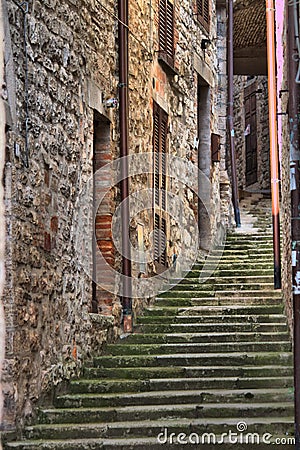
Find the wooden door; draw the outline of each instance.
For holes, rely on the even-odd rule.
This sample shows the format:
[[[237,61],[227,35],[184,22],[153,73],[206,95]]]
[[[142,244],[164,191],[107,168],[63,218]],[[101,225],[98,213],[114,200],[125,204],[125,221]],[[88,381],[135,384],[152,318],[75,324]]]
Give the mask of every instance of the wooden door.
[[[245,122],[245,134],[246,156],[246,185],[249,186],[257,181],[257,128],[256,105],[256,83],[254,83],[245,89],[244,94]]]

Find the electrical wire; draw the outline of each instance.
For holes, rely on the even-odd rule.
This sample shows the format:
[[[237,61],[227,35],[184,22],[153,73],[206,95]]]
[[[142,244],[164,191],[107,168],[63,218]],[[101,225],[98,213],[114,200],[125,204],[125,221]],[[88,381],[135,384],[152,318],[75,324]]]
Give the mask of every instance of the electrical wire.
[[[128,32],[143,48],[148,54],[149,57],[152,61],[152,56],[151,49],[149,50],[144,42],[139,39],[131,30],[128,25],[123,22],[119,19],[117,15],[116,15],[102,4],[100,0],[97,0],[98,5],[112,17],[116,20],[122,25],[127,28]]]

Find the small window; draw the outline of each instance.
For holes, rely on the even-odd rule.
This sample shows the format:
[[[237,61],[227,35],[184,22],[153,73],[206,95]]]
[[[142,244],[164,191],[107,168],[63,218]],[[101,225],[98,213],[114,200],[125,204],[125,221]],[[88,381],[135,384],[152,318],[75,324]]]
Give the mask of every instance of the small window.
[[[197,0],[197,16],[198,20],[203,26],[207,31],[209,31],[210,19],[210,0]]]
[[[173,68],[174,65],[174,11],[173,4],[168,0],[160,0],[159,5],[159,59],[163,61]]]

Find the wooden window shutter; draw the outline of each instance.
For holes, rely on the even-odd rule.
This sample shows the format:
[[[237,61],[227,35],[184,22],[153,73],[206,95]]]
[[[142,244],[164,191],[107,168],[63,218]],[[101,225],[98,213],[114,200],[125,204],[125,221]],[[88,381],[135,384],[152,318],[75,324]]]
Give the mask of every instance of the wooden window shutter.
[[[166,219],[160,216],[160,214],[155,214],[154,225],[154,260],[164,266],[167,266],[167,258],[166,247],[167,239],[166,241],[167,226]]]
[[[153,192],[155,213],[154,216],[154,260],[163,266],[167,266],[166,241],[165,235],[167,231],[167,224],[164,211],[166,211],[166,206],[167,173],[166,161],[167,145],[168,116],[156,103],[154,103],[153,132],[153,184],[154,194]]]
[[[160,251],[160,235],[159,231],[160,227],[160,216],[157,214],[155,214],[154,229],[154,259],[155,261],[159,261]]]
[[[166,245],[166,235],[167,231],[166,220],[163,218],[161,218],[161,233],[162,231],[160,238],[160,261],[162,265],[166,266],[167,264]]]
[[[153,138],[154,162],[154,169],[153,182],[155,201],[156,204],[163,209],[167,208],[166,207],[166,164],[167,142],[167,137],[168,117],[166,113],[156,104],[154,104]]]
[[[161,205],[162,209],[166,210],[166,162],[167,140],[167,116],[166,114],[162,114],[161,123],[161,153],[160,151],[161,157],[161,187],[160,185],[161,191]]]
[[[154,161],[154,178],[153,182],[155,201],[156,204],[159,205],[159,201],[160,191],[159,193],[160,185],[160,121],[159,112],[156,108],[156,111],[154,111],[154,124],[153,139]]]
[[[209,31],[210,19],[210,0],[197,0],[197,12],[198,20],[204,27],[207,31]]]
[[[159,7],[159,58],[165,62],[172,67],[174,66],[174,11],[173,4],[168,0],[160,0]]]

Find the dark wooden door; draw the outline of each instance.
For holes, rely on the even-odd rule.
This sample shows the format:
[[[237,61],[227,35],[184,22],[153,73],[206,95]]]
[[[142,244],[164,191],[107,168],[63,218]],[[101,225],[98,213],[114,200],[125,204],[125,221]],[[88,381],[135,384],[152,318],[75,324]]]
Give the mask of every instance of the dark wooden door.
[[[249,186],[257,181],[257,128],[256,105],[256,83],[254,83],[245,89],[244,94],[245,120],[245,133],[246,155],[246,185]]]

